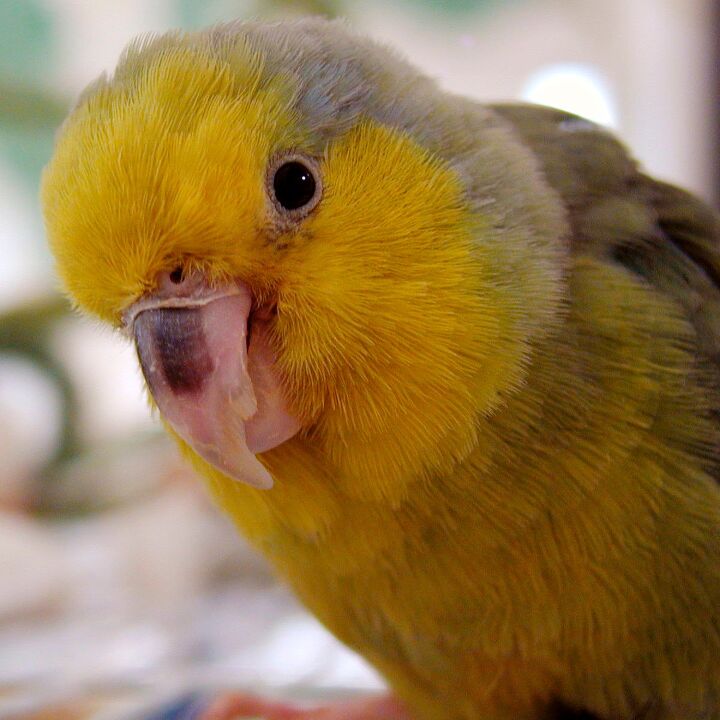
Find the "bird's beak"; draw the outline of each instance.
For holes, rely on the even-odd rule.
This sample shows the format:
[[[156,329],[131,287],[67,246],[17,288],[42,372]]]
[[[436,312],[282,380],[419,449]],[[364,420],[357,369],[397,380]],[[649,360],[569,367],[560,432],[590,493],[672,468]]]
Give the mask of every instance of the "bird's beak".
[[[272,488],[273,478],[254,455],[276,446],[293,436],[300,425],[287,410],[279,380],[274,369],[274,358],[269,342],[266,319],[253,317],[251,338],[248,343],[248,326],[254,306],[250,289],[240,282],[212,288],[199,276],[181,278],[177,272],[160,277],[158,291],[135,302],[124,315],[125,324],[134,337],[141,368],[150,391],[164,419],[201,457],[230,477],[264,489]]]

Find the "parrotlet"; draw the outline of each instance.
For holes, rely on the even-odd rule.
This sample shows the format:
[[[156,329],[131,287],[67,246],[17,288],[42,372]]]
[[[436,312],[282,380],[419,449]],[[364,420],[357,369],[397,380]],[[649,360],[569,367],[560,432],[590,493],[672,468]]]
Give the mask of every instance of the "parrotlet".
[[[176,32],[132,41],[113,72],[88,86],[62,127],[42,184],[44,216],[60,279],[76,307],[125,333],[134,343],[153,407],[219,503],[307,607],[338,638],[367,659],[387,681],[390,693],[331,708],[296,710],[243,695],[227,698],[208,712],[214,717],[315,718],[445,720],[708,720],[720,717],[720,225],[717,213],[689,193],[646,176],[607,129],[559,110],[520,104],[486,105],[446,92],[391,51],[335,22],[312,19],[274,24],[235,22],[192,33]]]

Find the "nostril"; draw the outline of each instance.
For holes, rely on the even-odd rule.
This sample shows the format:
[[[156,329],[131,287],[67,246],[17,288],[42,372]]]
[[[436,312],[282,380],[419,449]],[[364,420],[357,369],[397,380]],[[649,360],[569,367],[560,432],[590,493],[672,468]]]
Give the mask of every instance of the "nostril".
[[[177,267],[169,274],[169,278],[172,283],[177,284],[181,284],[183,280],[183,267]]]

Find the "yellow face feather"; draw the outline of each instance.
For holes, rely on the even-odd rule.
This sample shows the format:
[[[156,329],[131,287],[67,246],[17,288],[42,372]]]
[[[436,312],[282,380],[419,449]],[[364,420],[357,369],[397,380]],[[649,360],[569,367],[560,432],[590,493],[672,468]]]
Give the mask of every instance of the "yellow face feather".
[[[111,84],[100,80],[67,121],[44,179],[42,193],[49,239],[62,281],[78,306],[117,326],[123,309],[152,287],[158,273],[186,260],[218,278],[240,272],[243,277],[272,278],[272,256],[263,251],[262,232],[265,215],[264,172],[266,161],[280,143],[297,144],[301,139],[293,131],[287,97],[278,86],[258,88],[261,59],[238,42],[227,59],[217,60],[198,41],[167,42],[128,50],[129,61]]]

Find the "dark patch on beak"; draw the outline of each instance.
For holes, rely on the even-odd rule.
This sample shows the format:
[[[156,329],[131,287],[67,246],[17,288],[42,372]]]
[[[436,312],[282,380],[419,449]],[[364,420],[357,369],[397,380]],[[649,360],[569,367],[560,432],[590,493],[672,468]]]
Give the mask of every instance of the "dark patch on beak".
[[[196,393],[201,390],[205,381],[213,371],[213,361],[208,352],[207,344],[202,325],[202,314],[195,308],[162,307],[145,310],[138,314],[134,322],[134,330],[137,352],[143,374],[153,395],[159,382],[164,383],[175,395]]]

